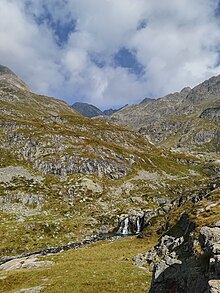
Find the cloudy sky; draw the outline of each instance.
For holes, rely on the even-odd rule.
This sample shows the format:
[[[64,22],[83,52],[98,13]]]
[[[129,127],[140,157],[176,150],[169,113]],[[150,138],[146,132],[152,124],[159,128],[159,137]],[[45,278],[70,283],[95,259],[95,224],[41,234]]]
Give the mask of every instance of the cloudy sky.
[[[178,91],[185,86],[193,86],[213,75],[220,74],[220,9],[219,0],[130,0],[4,0],[0,0],[0,63],[9,67],[17,73],[30,87],[35,92],[61,98],[71,104],[77,101],[89,102],[101,108],[117,107],[129,103],[136,103],[147,97],[158,97],[174,91]]]

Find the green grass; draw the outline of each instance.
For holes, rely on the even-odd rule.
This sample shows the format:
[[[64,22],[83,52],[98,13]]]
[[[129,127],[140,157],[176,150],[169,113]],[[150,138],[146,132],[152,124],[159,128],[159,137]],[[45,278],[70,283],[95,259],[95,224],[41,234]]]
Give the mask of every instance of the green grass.
[[[17,270],[9,272],[1,272],[0,276],[6,276],[7,278],[3,280],[0,279],[0,292],[9,292],[23,288],[28,288],[42,285],[46,287],[43,292],[48,293],[109,293],[113,292],[134,293],[141,293],[146,292],[149,287],[151,276],[146,271],[135,266],[132,261],[132,258],[139,253],[146,251],[156,243],[156,237],[150,242],[146,239],[138,239],[134,236],[112,242],[106,241],[101,241],[88,247],[82,248],[77,250],[73,250],[56,255],[45,257],[49,260],[53,260],[55,264],[46,268],[27,270]]]

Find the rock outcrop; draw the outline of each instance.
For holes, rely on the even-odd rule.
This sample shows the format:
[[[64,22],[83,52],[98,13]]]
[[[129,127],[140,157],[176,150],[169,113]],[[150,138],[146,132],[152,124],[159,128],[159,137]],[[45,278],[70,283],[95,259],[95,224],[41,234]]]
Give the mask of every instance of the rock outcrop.
[[[208,259],[208,277],[209,281],[208,282],[209,286],[208,288],[209,292],[213,293],[217,293],[220,292],[220,229],[218,221],[215,228],[214,226],[213,228],[207,227],[203,227],[200,232],[200,243],[203,250]]]
[[[178,223],[176,229],[176,236],[166,235],[162,237],[159,243],[145,254],[138,255],[135,259],[136,264],[143,267],[147,264],[153,271],[153,275],[150,293],[198,293],[219,292],[220,278],[220,230],[219,226],[215,227],[201,227],[199,239],[196,237],[195,230],[195,226],[190,220],[186,214],[184,214]],[[202,250],[198,250],[200,246]]]
[[[16,259],[11,260],[1,265],[0,266],[0,271],[9,271],[17,269],[29,269],[38,268],[51,265],[54,263],[51,261],[46,261],[40,260],[36,257],[32,257],[34,256],[30,257],[27,257]]]

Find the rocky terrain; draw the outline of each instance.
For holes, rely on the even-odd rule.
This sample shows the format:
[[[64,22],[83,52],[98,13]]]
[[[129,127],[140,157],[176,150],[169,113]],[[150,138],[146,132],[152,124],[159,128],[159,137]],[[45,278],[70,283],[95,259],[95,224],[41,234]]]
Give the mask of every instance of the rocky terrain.
[[[130,105],[121,110],[109,117],[103,117],[101,118],[113,123],[129,127],[145,135],[154,143],[161,146],[170,147],[183,151],[210,152],[220,152],[220,143],[219,115],[220,103],[220,75],[212,78],[193,88],[185,88],[180,92],[173,93],[156,100],[146,98],[138,105]]]
[[[0,275],[0,288],[5,292],[22,292],[31,286],[40,292],[61,292],[60,283],[53,278],[61,278],[69,284],[64,292],[73,292],[70,282],[74,277],[70,275],[61,254],[54,258],[50,254],[78,248],[82,253],[78,259],[78,251],[69,252],[68,257],[82,267],[81,275],[87,272],[86,279],[91,277],[91,282],[87,284],[83,283],[75,292],[88,292],[85,286],[95,286],[90,292],[139,292],[150,284],[138,282],[138,273],[146,278],[145,271],[133,265],[132,258],[138,253],[142,252],[138,265],[147,268],[147,278],[151,279],[151,269],[153,273],[151,291],[164,290],[169,282],[169,276],[169,267],[176,264],[185,270],[189,261],[199,278],[203,278],[206,285],[218,277],[211,277],[211,269],[205,272],[196,261],[202,259],[210,241],[199,235],[207,226],[216,230],[215,224],[219,219],[219,179],[220,163],[217,151],[219,141],[216,136],[207,144],[202,143],[198,145],[208,147],[209,154],[190,152],[198,147],[197,142],[191,140],[189,144],[184,144],[184,152],[156,146],[145,132],[132,130],[108,122],[84,117],[64,102],[56,99],[32,93],[25,84],[8,68],[1,66],[0,71],[0,228],[0,261],[2,265]],[[219,123],[218,100],[216,93],[218,86],[215,77],[209,84],[209,98],[201,95],[206,89],[184,89],[181,93],[172,95],[158,101],[145,100],[140,106],[129,106],[117,113],[125,113],[129,108],[144,107],[158,103],[164,106],[157,113],[164,118],[177,111],[176,98],[178,98],[185,118],[205,120],[214,132],[218,131]],[[37,268],[39,272],[28,271],[29,261],[35,266],[34,262],[51,261],[51,268]],[[188,288],[187,271],[180,283],[184,288]],[[186,263],[181,263],[184,253],[181,246],[188,247]],[[218,259],[214,251],[209,250],[209,260]],[[19,266],[6,273],[4,268],[12,265]],[[114,259],[113,267],[108,262],[110,253]],[[45,279],[52,278],[45,285],[40,283]],[[111,274],[115,274],[116,281],[109,280]],[[98,261],[95,268],[91,267],[96,257]],[[198,118],[195,113],[194,109],[200,109]],[[33,261],[31,255],[42,258]],[[191,247],[192,239],[197,244]],[[75,267],[69,264],[76,275]],[[165,281],[161,286],[160,277]],[[76,282],[82,283],[81,276]],[[201,112],[201,104],[206,105]],[[129,235],[126,239],[116,240]],[[144,254],[148,247],[150,252]],[[171,263],[165,259],[172,258]],[[92,257],[91,262],[85,261]],[[95,274],[98,269],[103,271]],[[206,82],[202,87],[207,88]],[[81,262],[84,257],[85,265]],[[185,105],[190,102],[191,107]],[[90,251],[88,256],[86,248]],[[23,273],[25,267],[27,272]]]
[[[220,289],[220,259],[219,255],[220,237],[220,224],[219,220],[220,204],[220,189],[219,188],[209,193],[204,199],[199,202],[185,206],[184,210],[178,221],[161,237],[159,243],[144,254],[141,254],[135,257],[134,260],[138,266],[145,267],[153,271],[153,277],[150,292],[163,292],[167,293],[174,292],[192,293],[207,292],[217,293]],[[209,226],[203,226],[204,223]]]

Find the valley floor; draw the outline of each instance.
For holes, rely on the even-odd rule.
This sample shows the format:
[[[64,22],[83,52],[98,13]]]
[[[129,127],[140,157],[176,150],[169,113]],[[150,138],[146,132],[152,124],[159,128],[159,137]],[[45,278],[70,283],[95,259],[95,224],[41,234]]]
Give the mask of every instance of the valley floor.
[[[0,292],[40,292],[62,293],[111,293],[115,292],[132,293],[132,292],[139,293],[147,292],[150,286],[151,273],[147,274],[145,270],[134,265],[132,258],[139,253],[143,252],[152,247],[156,243],[149,243],[147,239],[138,239],[135,237],[127,237],[114,241],[101,241],[86,247],[40,258],[42,260],[51,260],[55,263],[53,265],[41,268],[29,269],[24,269],[0,272]],[[22,291],[22,289],[31,288],[36,287],[36,291]]]

